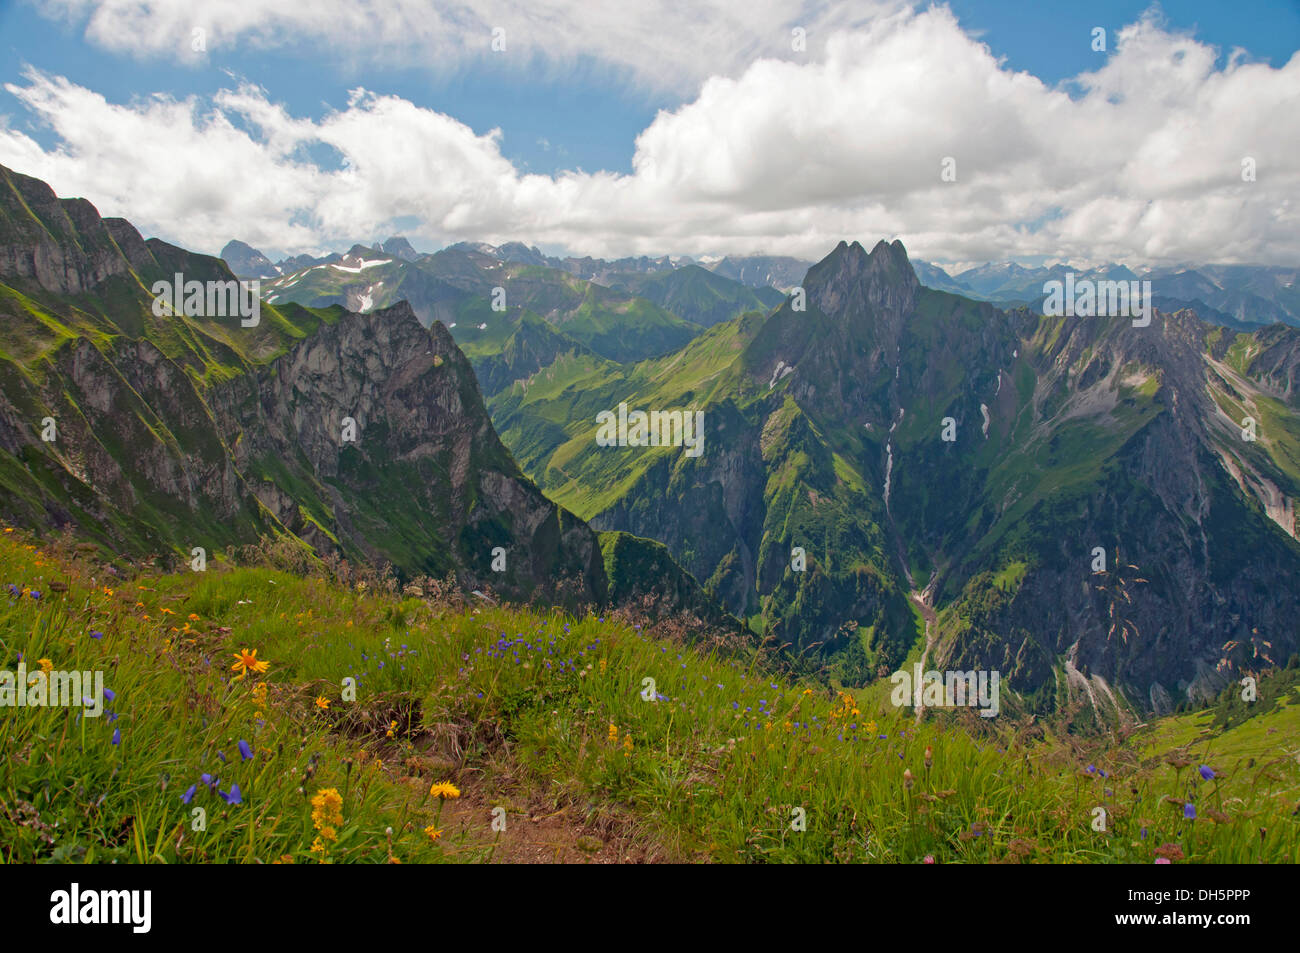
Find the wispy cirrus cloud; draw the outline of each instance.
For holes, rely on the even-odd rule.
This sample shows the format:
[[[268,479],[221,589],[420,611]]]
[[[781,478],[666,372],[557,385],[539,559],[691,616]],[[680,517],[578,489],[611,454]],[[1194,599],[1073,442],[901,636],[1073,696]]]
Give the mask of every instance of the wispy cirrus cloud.
[[[287,3],[275,0],[145,0],[41,0],[40,9],[47,16],[80,28],[90,43],[131,56],[199,61],[192,42],[198,29],[209,51],[241,45],[270,49],[307,45],[331,51],[349,61],[423,66],[435,72],[457,71],[491,56],[502,69],[556,71],[586,61],[604,65],[636,86],[689,93],[710,75],[738,73],[759,57],[798,56],[792,47],[792,30],[798,26],[806,32],[808,52],[816,53],[833,30],[858,27],[880,13],[901,8],[902,0],[749,0],[741,5],[731,0],[628,0],[616,3],[593,3],[588,0],[532,0],[525,4],[503,0],[314,0],[310,3]],[[503,31],[506,56],[493,54],[493,30]]]

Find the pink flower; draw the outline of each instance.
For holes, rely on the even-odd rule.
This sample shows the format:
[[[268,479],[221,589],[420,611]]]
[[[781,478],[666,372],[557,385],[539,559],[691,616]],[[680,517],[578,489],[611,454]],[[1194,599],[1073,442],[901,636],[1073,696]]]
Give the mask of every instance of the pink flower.
[[[935,858],[931,855],[925,855],[923,862],[925,864],[935,864]]]

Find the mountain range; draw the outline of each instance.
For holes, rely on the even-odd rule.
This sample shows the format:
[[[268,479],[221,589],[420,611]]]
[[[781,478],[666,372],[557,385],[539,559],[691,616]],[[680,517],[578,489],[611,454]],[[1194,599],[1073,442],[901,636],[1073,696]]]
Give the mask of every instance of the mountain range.
[[[414,576],[455,574],[465,586],[488,585],[508,598],[686,609],[784,647],[792,663],[848,685],[867,683],[915,661],[932,668],[991,669],[1034,711],[1072,704],[1155,711],[1209,698],[1244,672],[1283,662],[1300,647],[1296,502],[1300,497],[1300,330],[1277,323],[1245,332],[1179,306],[1140,328],[1127,318],[1049,317],[1026,305],[998,307],[1048,274],[1017,266],[948,273],[910,260],[901,242],[842,243],[810,267],[791,259],[555,259],[523,245],[460,244],[423,256],[400,239],[293,266],[229,245],[225,261],[172,247],[18,172],[4,171],[0,200],[0,489],[0,518],[30,526],[63,525],[119,553],[188,555],[272,535]],[[176,274],[211,283],[266,268],[260,322],[158,313],[152,288]],[[596,442],[600,419],[631,411],[702,414],[701,449]],[[1286,271],[1197,270],[1218,290],[1250,286],[1261,301],[1287,302]],[[1188,277],[1199,302],[1212,290]]]
[[[1036,309],[1044,300],[1044,283],[1064,280],[1068,272],[1077,278],[1095,281],[1151,280],[1154,305],[1165,311],[1194,310],[1202,319],[1242,331],[1278,322],[1300,327],[1300,268],[1240,265],[1185,265],[1136,271],[1120,264],[1076,268],[1067,264],[1028,267],[1012,261],[994,262],[967,268],[954,274],[935,264],[913,259],[912,265],[922,286],[1008,307],[1025,305]],[[609,287],[628,286],[639,276],[659,275],[650,286],[670,284],[669,274],[678,270],[704,271],[751,288],[770,304],[772,291],[787,292],[797,286],[813,262],[778,256],[729,257],[697,261],[687,256],[626,258],[613,260],[553,257],[516,241],[499,246],[482,243],[459,243],[451,248],[478,252],[499,260],[554,268]],[[221,254],[239,277],[275,278],[290,275],[306,267],[337,262],[342,256],[336,253],[320,258],[300,256],[272,265],[265,256],[241,242],[231,241]],[[376,252],[413,262],[422,257],[401,237],[369,248],[355,244],[349,254]]]

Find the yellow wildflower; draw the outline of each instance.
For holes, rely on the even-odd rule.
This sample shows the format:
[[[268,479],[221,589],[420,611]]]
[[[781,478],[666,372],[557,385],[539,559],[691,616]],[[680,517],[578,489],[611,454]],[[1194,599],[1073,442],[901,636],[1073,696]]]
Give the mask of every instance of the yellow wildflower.
[[[431,786],[430,795],[445,799],[454,799],[459,797],[461,792],[458,788],[449,782],[439,782]]]
[[[325,788],[318,791],[311,799],[313,824],[320,833],[318,840],[333,841],[337,839],[337,832],[334,826],[343,823],[342,798],[336,788]]]
[[[322,710],[328,710],[330,704],[330,700],[323,696],[316,698],[315,703],[316,707]]]
[[[235,680],[243,679],[250,672],[260,674],[267,671],[269,663],[257,660],[257,650],[244,648],[234,655],[235,663],[231,666],[231,670],[239,672]]]
[[[435,841],[444,833],[431,824],[425,828],[423,832],[426,834],[431,842]]]
[[[48,658],[42,658],[37,660],[37,663],[45,674],[49,674],[53,668],[53,662]]]
[[[608,730],[608,739],[611,744],[617,743],[618,739],[618,727],[614,724],[610,724]]]

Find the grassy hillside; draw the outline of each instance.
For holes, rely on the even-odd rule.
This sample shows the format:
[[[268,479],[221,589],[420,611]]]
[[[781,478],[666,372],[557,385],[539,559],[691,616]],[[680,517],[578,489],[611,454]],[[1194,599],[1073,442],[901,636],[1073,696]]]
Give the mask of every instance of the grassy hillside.
[[[1300,735],[1294,672],[1267,679],[1257,709],[1223,707],[1225,730],[1209,715],[1170,718],[1121,741],[1081,738],[1013,717],[924,719],[881,705],[878,689],[854,695],[793,682],[769,669],[765,657],[694,643],[689,632],[644,629],[623,619],[540,614],[454,598],[434,587],[397,593],[382,579],[214,563],[206,573],[162,575],[93,563],[75,547],[6,528],[1,537],[0,644],[5,667],[104,670],[112,715],[84,719],[77,708],[7,709],[0,721],[0,856],[5,861],[163,862],[472,862],[507,859],[949,862],[1025,861],[1241,862],[1294,860],[1300,847],[1300,765],[1290,747]],[[232,660],[254,648],[265,670],[234,678]],[[1105,832],[1093,829],[1097,806],[1109,812]],[[341,684],[356,679],[355,701],[344,701]],[[197,831],[194,811],[206,811],[206,827]]]

